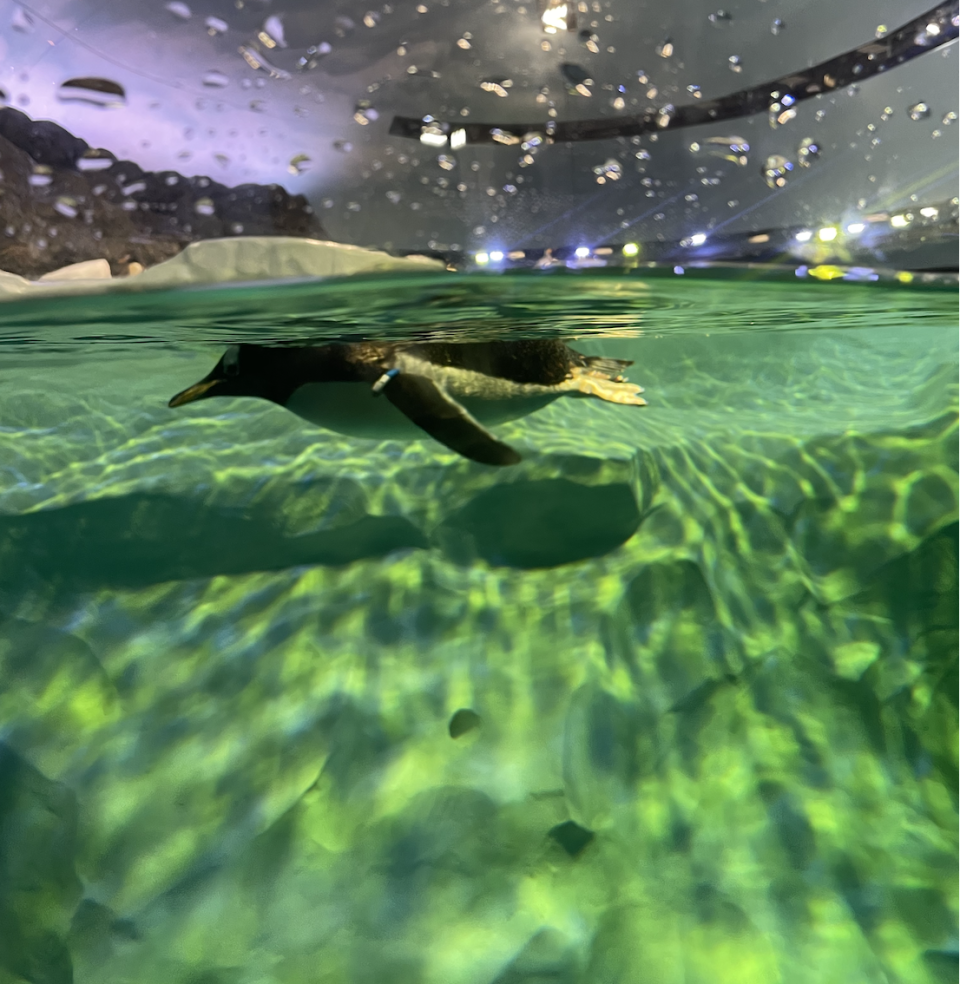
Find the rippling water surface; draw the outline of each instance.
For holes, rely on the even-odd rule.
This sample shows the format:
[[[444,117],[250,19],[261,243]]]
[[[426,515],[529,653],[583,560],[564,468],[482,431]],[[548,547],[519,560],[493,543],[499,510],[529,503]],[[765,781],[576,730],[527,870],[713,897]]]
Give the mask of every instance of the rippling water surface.
[[[791,283],[709,271],[698,278],[599,274],[494,277],[429,274],[4,303],[0,315],[0,974],[11,981],[194,984],[394,981],[398,984],[734,984],[955,981],[957,969],[957,345],[955,292],[868,285]],[[322,430],[265,401],[215,400],[170,411],[166,399],[207,373],[228,343],[370,338],[506,339],[558,335],[584,353],[635,360],[628,377],[646,388],[646,409],[568,398],[496,430],[525,460],[502,470],[474,464],[433,442],[366,441]]]

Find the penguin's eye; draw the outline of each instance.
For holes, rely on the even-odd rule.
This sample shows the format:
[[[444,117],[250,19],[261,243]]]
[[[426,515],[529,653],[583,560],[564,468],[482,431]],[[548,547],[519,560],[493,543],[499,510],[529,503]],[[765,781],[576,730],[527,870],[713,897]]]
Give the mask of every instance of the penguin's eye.
[[[228,376],[236,376],[239,372],[239,346],[230,346],[224,355],[222,362],[224,373]]]

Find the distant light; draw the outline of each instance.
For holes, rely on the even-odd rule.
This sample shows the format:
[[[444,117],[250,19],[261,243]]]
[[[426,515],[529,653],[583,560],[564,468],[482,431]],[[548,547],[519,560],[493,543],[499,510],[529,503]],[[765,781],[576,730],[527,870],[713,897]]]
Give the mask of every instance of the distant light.
[[[765,243],[770,241],[770,234],[762,233],[749,237],[748,242],[751,243]]]
[[[846,233],[853,235],[857,235],[863,232],[865,228],[865,223],[851,223],[846,228]]]
[[[475,262],[479,265],[486,265],[489,261],[490,257],[488,253],[484,252],[480,252],[475,255]]]
[[[690,237],[690,244],[694,246],[698,246],[703,244],[706,240],[707,236],[703,233],[697,233]]]
[[[578,247],[575,251],[576,257],[581,258],[585,258],[589,257],[591,252],[590,248],[586,247]]]
[[[452,149],[459,149],[466,145],[467,139],[465,130],[461,128],[452,132],[450,136],[450,145]]]
[[[812,231],[808,230],[802,230],[796,234],[795,239],[796,241],[801,243],[809,241],[813,235]]]
[[[520,260],[524,259],[526,254],[523,250],[517,250],[511,251],[507,254],[509,260]]]
[[[501,262],[504,258],[503,252],[499,251],[490,251],[489,257],[491,261],[497,263]]]
[[[894,228],[903,228],[909,225],[912,218],[909,214],[899,214],[891,216],[890,223]]]
[[[939,25],[935,22],[931,22],[926,25],[926,30],[927,34],[934,36],[938,35],[940,33],[940,29]]]
[[[938,208],[931,206],[920,208],[920,214],[927,218],[935,218],[939,215]]]
[[[636,256],[639,252],[639,245],[635,243],[626,243],[622,249],[623,255],[628,256]]]
[[[542,26],[547,33],[555,33],[559,31],[563,31],[567,30],[568,12],[567,4],[565,2],[557,3],[553,0],[542,13],[541,18]]]
[[[835,227],[823,227],[818,232],[818,237],[821,242],[829,242],[835,240],[838,234],[838,229]]]

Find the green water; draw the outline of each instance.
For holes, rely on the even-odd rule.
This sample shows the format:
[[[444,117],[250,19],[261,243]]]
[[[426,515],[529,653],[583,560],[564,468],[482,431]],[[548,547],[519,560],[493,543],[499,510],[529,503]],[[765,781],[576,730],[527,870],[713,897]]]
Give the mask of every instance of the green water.
[[[766,281],[711,273],[693,277],[427,275],[4,304],[0,318],[0,983],[187,984],[729,984],[955,981],[957,969],[957,344],[955,291]],[[381,337],[526,337],[561,334],[583,352],[636,360],[629,377],[646,388],[646,409],[567,399],[497,430],[525,459],[503,470],[472,464],[433,442],[360,441],[317,429],[267,402],[223,399],[169,411],[165,400],[206,373],[231,341]]]

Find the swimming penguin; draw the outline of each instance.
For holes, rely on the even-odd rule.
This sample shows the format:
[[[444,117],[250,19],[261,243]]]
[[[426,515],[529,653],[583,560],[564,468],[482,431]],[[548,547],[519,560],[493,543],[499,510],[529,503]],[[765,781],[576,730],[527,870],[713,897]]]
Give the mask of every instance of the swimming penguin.
[[[563,395],[592,396],[614,403],[643,406],[642,388],[626,381],[621,373],[632,362],[583,356],[556,339],[457,343],[336,343],[307,347],[268,347],[251,344],[232,345],[206,377],[169,400],[170,408],[216,396],[252,396],[271,400],[312,423],[350,436],[420,438],[425,433],[465,457],[484,464],[501,466],[519,463],[520,455],[483,426],[522,417]]]

